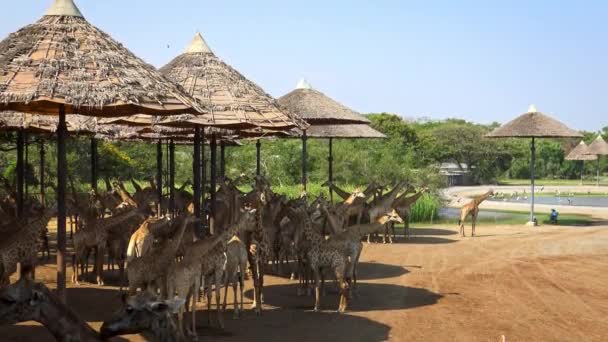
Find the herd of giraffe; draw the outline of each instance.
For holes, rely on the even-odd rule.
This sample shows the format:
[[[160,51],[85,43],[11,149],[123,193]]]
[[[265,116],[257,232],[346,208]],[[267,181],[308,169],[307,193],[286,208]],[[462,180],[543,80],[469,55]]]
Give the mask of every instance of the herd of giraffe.
[[[196,339],[196,305],[201,296],[206,294],[209,324],[214,316],[218,326],[223,328],[223,313],[226,309],[228,288],[232,285],[234,293],[234,317],[238,318],[243,311],[243,291],[245,278],[251,275],[254,290],[252,309],[257,315],[262,313],[265,272],[283,273],[299,280],[297,295],[311,294],[314,288],[314,311],[320,311],[325,273],[335,278],[339,291],[339,313],[347,310],[349,300],[357,295],[357,264],[365,241],[371,242],[381,233],[383,243],[392,243],[395,236],[394,223],[405,223],[405,238],[409,236],[408,223],[412,206],[428,189],[422,188],[418,191],[403,181],[387,191],[381,186],[372,183],[364,190],[344,191],[332,183],[326,183],[343,201],[333,204],[321,196],[311,201],[303,194],[301,198],[290,200],[273,192],[266,178],[256,176],[251,192],[244,193],[229,179],[221,179],[216,196],[213,234],[202,234],[201,223],[192,213],[192,196],[183,188],[175,189],[175,212],[170,215],[166,212],[167,203],[157,203],[157,190],[153,180],[145,187],[132,180],[135,192],[131,195],[120,181],[106,182],[108,190],[102,193],[79,194],[72,188],[69,209],[77,224],[71,240],[73,248],[72,281],[76,284],[89,279],[102,286],[105,281],[104,271],[117,267],[121,286],[126,285],[123,309],[104,323],[100,333],[92,329],[59,300],[43,285],[34,281],[34,270],[39,252],[48,252],[47,224],[55,214],[56,207],[45,208],[34,200],[26,201],[24,219],[17,219],[14,213],[14,198],[11,192],[0,204],[1,231],[6,237],[0,244],[0,278],[4,286],[0,293],[0,325],[30,320],[41,322],[61,341],[96,341],[123,334],[142,333],[154,341],[177,341]],[[15,272],[19,273],[18,281],[9,285],[9,278]],[[215,290],[215,314],[211,315],[212,297]],[[5,227],[16,227],[20,228],[9,232]],[[223,304],[221,298],[221,288],[225,289]],[[467,212],[476,217],[476,209]],[[93,259],[92,272],[88,262]]]

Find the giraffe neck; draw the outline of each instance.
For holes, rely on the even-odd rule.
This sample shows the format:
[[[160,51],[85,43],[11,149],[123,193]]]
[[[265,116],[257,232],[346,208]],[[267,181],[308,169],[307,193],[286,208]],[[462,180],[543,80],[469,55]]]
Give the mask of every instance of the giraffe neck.
[[[425,191],[419,191],[419,192],[409,197],[404,197],[399,206],[408,207],[415,203],[420,197],[424,195]]]
[[[161,319],[153,320],[151,328],[143,333],[147,339],[151,341],[166,342],[178,342],[182,340],[181,337],[182,335],[177,326],[170,315],[168,314]]]
[[[488,193],[481,195],[475,198],[474,198],[473,202],[475,206],[477,206],[481,204],[484,201],[491,196],[491,192],[488,192]]]
[[[45,304],[41,306],[38,322],[44,325],[58,341],[80,341],[84,342],[95,341],[101,341],[99,334],[95,331],[55,297],[49,292],[47,296],[48,300]]]
[[[362,238],[379,230],[383,227],[384,227],[384,223],[376,222],[374,223],[358,225],[351,227],[348,228],[349,233],[358,241]]]
[[[132,209],[122,214],[112,216],[108,218],[104,218],[101,225],[97,226],[101,229],[106,229],[112,227],[125,221],[133,217],[138,213],[135,209]]]
[[[318,233],[313,230],[312,225],[312,221],[308,215],[306,214],[302,214],[301,217],[304,233],[306,237],[311,243],[314,247],[320,245],[323,240],[323,236],[322,238]]]
[[[352,194],[346,191],[345,191],[334,184],[332,183],[328,183],[329,187],[339,196],[344,200],[346,201],[347,200],[352,196]]]

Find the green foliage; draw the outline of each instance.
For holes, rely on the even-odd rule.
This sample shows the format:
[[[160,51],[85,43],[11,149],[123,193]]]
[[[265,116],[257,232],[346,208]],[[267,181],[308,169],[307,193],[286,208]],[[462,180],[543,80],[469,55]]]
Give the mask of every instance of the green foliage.
[[[410,222],[427,222],[439,219],[439,210],[442,205],[441,201],[438,196],[431,194],[425,194],[420,198],[418,199],[412,208]]]

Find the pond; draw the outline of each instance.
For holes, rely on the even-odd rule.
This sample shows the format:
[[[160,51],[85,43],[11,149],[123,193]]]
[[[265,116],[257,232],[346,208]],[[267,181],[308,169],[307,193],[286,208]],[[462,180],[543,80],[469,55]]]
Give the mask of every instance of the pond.
[[[569,197],[561,196],[563,197],[551,196],[538,196],[534,198],[536,204],[571,206],[603,207],[608,207],[608,196],[575,196]],[[529,198],[508,198],[500,199],[494,198],[489,201],[499,202],[520,203],[530,203],[531,199]]]

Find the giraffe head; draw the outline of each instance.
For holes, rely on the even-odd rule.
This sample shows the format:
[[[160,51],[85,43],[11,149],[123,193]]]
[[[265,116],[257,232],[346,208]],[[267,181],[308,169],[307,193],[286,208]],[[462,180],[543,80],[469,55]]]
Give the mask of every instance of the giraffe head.
[[[47,287],[42,284],[34,282],[31,278],[31,271],[24,268],[22,277],[16,282],[4,288],[0,292],[0,325],[8,325],[28,321],[41,321],[43,306],[55,303],[59,301],[50,291]]]
[[[185,304],[184,300],[177,299],[171,300],[162,300],[147,291],[143,291],[134,296],[129,297],[123,296],[123,307],[113,315],[113,317],[103,323],[100,333],[103,338],[107,338],[120,335],[141,333],[146,332],[156,334],[167,334],[175,332],[170,330],[177,330],[176,325],[173,319],[173,314],[177,312]]]
[[[376,221],[377,222],[381,224],[392,223],[390,222],[397,223],[404,223],[403,219],[399,216],[395,209],[392,209],[391,211],[385,214],[378,217]]]
[[[363,192],[360,187],[356,187],[353,191],[352,193],[352,197],[355,198],[364,198],[366,197],[364,193]]]

